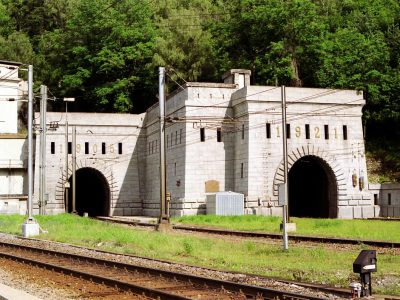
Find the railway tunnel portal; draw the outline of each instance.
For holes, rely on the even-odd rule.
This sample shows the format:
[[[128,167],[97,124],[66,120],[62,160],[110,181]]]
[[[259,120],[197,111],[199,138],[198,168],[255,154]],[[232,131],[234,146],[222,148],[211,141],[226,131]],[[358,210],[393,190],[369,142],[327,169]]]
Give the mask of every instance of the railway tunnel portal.
[[[301,217],[324,218],[336,218],[338,201],[336,176],[328,164],[322,159],[313,155],[308,155],[300,158],[293,164],[289,171],[288,178],[289,200],[289,212],[290,216]]]
[[[80,216],[87,212],[89,216],[109,216],[110,212],[110,187],[104,175],[96,169],[88,167],[77,169],[76,174],[76,211]],[[67,212],[72,213],[72,187],[73,189],[72,177],[69,178],[70,190],[67,197],[65,193],[65,207]]]

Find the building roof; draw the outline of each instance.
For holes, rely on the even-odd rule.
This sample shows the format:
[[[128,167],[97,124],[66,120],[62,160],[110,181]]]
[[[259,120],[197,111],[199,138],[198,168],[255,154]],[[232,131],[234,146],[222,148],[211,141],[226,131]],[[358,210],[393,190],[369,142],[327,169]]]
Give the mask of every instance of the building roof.
[[[23,64],[21,62],[17,62],[4,60],[0,60],[0,64],[6,65],[19,66]]]

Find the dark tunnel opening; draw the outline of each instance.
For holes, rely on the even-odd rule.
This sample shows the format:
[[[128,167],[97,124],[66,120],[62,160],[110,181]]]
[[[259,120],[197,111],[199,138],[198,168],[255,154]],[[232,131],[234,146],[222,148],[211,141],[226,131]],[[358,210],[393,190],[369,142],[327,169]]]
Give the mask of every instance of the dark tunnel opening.
[[[289,172],[288,177],[289,199],[289,215],[296,217],[327,218],[337,218],[337,187],[335,175],[328,165],[324,161],[317,157],[313,156],[305,156],[294,163]]]
[[[86,212],[90,216],[109,216],[110,206],[110,190],[109,185],[106,179],[98,170],[91,168],[82,168],[76,171],[76,210],[77,214],[82,216]],[[72,176],[69,180],[70,187],[68,193],[68,202],[66,207],[66,211],[71,214],[72,210],[72,192],[73,188],[72,183]]]

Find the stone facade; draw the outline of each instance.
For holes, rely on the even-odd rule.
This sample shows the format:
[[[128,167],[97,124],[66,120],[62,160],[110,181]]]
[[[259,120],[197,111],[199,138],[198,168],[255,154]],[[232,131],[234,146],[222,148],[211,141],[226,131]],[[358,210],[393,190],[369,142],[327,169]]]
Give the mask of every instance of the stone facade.
[[[384,183],[382,184],[370,184],[369,187],[370,190],[373,195],[375,205],[379,207],[380,210],[379,215],[380,217],[399,218],[400,216],[400,183]]]
[[[47,129],[47,140],[46,169],[47,187],[46,191],[48,195],[46,206],[46,212],[50,214],[65,212],[65,183],[71,180],[72,170],[72,140],[73,128],[76,127],[76,171],[83,170],[89,171],[94,170],[96,175],[103,178],[109,192],[107,202],[109,215],[140,215],[142,211],[141,185],[144,179],[142,175],[145,171],[140,168],[144,166],[139,163],[141,139],[141,132],[144,115],[80,113],[68,113],[68,140],[70,147],[68,158],[68,177],[67,177],[65,161],[66,146],[66,113],[47,113],[47,123],[59,124],[52,130]],[[39,143],[36,143],[34,199],[34,211],[37,212],[39,208]],[[75,183],[82,186],[88,183],[84,180]],[[101,206],[104,199],[95,199]],[[96,187],[87,186],[87,189],[96,189]],[[36,119],[40,118],[37,113]]]
[[[172,93],[167,102],[167,116],[169,120],[166,130],[168,172],[167,186],[172,195],[171,210],[172,215],[205,213],[207,182],[216,182],[222,191],[233,191],[242,193],[246,196],[245,207],[247,213],[260,213],[270,215],[281,215],[281,210],[277,202],[277,186],[283,179],[281,111],[281,89],[276,87],[256,86],[249,85],[249,70],[233,70],[224,77],[224,84],[199,83],[187,83],[183,90]],[[362,93],[356,91],[301,88],[286,88],[287,106],[287,124],[290,124],[290,137],[288,141],[289,170],[298,161],[305,157],[317,161],[325,171],[332,187],[327,191],[329,200],[326,217],[348,218],[359,217],[375,217],[379,211],[367,188],[367,176],[361,118],[361,110],[365,102]],[[147,129],[147,156],[146,191],[152,191],[151,196],[147,192],[145,197],[150,202],[145,214],[158,215],[158,188],[159,184],[157,175],[159,134],[158,127],[158,105],[148,109],[145,125]]]
[[[223,78],[223,83],[186,83],[183,87],[168,96],[166,108],[166,131],[167,189],[171,194],[170,213],[174,216],[206,213],[206,194],[222,191],[232,191],[245,194],[245,212],[249,214],[280,215],[282,211],[278,203],[278,184],[283,181],[281,94],[281,87],[250,86],[250,71],[238,69],[227,72]],[[46,175],[47,181],[45,207],[46,213],[53,214],[71,210],[70,190],[72,169],[72,154],[76,149],[76,163],[79,212],[97,213],[94,208],[98,206],[104,207],[100,213],[107,215],[136,215],[159,216],[159,160],[160,150],[159,109],[157,103],[141,115],[78,113],[68,113],[69,134],[68,141],[72,143],[72,127],[76,128],[76,148],[70,146],[67,166],[66,161],[66,113],[48,113]],[[368,186],[361,118],[364,103],[363,94],[357,91],[304,88],[286,88],[288,140],[289,192],[289,207],[291,215],[340,218],[363,218],[379,216],[379,204],[375,203]],[[34,202],[34,211],[38,213],[39,207],[39,143],[36,143]],[[81,204],[95,194],[88,204]]]

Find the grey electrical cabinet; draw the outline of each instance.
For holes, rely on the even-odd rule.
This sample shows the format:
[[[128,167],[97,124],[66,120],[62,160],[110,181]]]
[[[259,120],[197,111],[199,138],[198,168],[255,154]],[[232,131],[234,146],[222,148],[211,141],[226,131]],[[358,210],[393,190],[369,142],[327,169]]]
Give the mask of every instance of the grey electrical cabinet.
[[[239,193],[231,192],[218,192],[216,193],[207,195],[207,199],[206,206],[207,214],[222,215],[244,215],[244,195]]]

